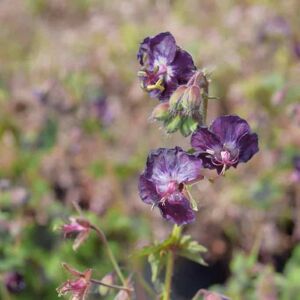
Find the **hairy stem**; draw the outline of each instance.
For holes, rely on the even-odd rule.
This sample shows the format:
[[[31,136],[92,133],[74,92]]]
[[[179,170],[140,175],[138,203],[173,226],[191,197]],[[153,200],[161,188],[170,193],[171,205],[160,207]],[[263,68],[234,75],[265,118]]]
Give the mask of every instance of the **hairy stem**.
[[[163,293],[163,300],[170,300],[171,290],[171,285],[173,272],[174,266],[174,253],[171,249],[168,253],[167,258],[166,270],[165,281],[165,285]]]
[[[104,245],[106,249],[108,255],[110,259],[115,271],[120,279],[123,285],[126,286],[126,281],[118,264],[117,261],[114,256],[113,253],[110,248],[108,242],[104,233],[97,227],[93,225],[89,226],[95,231],[97,235]]]
[[[202,124],[200,125],[205,126],[206,124],[207,113],[208,105],[208,86],[208,82],[205,76],[206,75],[203,75],[204,81],[203,87],[202,100],[200,108],[200,114],[202,118]]]
[[[127,287],[115,285],[105,283],[99,280],[95,279],[91,279],[90,282],[100,285],[110,288],[122,290],[124,290],[128,292],[133,292],[133,290]]]
[[[174,249],[171,248],[168,250],[166,268],[165,279],[165,283],[163,293],[163,300],[170,300],[171,292],[172,275],[173,275],[174,264],[175,254]],[[176,238],[177,241],[179,241],[181,237],[182,229],[182,227],[175,224],[173,228],[172,233],[171,235]]]

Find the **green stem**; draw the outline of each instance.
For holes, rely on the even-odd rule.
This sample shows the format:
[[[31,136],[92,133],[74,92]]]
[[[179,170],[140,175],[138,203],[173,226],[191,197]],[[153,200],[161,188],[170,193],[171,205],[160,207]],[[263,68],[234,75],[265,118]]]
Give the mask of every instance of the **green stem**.
[[[103,243],[106,249],[108,255],[110,259],[115,271],[120,279],[124,287],[125,285],[125,288],[127,284],[124,276],[123,275],[121,270],[109,246],[108,242],[104,233],[97,227],[93,225],[90,225],[91,229],[95,230],[95,231],[97,235]]]
[[[90,282],[100,285],[110,288],[121,290],[124,290],[128,292],[133,292],[133,290],[127,287],[120,286],[111,284],[108,284],[96,279],[90,279]]]
[[[207,112],[208,104],[208,98],[207,94],[205,95],[204,96],[202,100],[200,109],[200,113],[202,117],[201,124],[202,126],[206,125]]]
[[[171,285],[173,272],[174,266],[174,253],[171,249],[168,253],[167,260],[166,270],[165,281],[165,285],[163,295],[163,300],[170,300],[171,290]]]
[[[165,284],[163,292],[163,300],[170,300],[171,291],[172,275],[173,275],[174,263],[175,254],[174,249],[170,248],[169,250],[168,248],[167,260],[166,267],[165,280]],[[182,231],[182,227],[175,224],[172,231],[171,235],[178,241],[180,241]]]
[[[208,103],[209,95],[208,97],[209,89],[209,83],[207,79],[205,74],[201,71],[199,74],[198,81],[199,87],[202,88],[203,88],[202,99],[201,105],[200,108],[201,122],[200,126],[204,126],[206,125],[207,111],[208,107]]]

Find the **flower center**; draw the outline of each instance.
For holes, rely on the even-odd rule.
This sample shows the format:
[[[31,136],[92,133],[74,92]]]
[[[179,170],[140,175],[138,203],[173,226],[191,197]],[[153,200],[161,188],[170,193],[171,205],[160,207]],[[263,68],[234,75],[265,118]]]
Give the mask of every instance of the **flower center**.
[[[184,183],[178,183],[175,181],[170,181],[168,184],[167,189],[163,195],[160,201],[163,204],[161,205],[165,205],[166,200],[167,200],[170,195],[176,192],[182,192],[184,188]]]
[[[216,165],[217,166],[225,165],[226,166],[231,166],[238,162],[239,156],[239,150],[237,149],[232,149],[232,150],[224,148],[220,151],[216,151],[209,149],[206,152],[212,156],[212,163]]]

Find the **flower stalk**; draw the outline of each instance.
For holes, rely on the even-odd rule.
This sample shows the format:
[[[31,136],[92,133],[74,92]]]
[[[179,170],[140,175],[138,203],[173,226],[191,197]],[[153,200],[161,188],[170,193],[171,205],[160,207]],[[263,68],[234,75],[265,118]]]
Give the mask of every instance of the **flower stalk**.
[[[165,281],[165,285],[163,295],[163,300],[170,300],[171,290],[172,277],[173,273],[174,265],[174,252],[172,249],[168,251],[167,258],[166,270]]]
[[[175,249],[171,248],[168,250],[166,266],[165,280],[163,294],[163,300],[170,300],[171,292],[172,279],[174,268],[175,253]],[[173,228],[172,235],[178,240],[180,240],[181,235],[182,231],[182,227],[175,224]]]
[[[99,238],[101,240],[105,247],[110,260],[114,268],[114,269],[123,285],[126,286],[127,286],[125,278],[118,264],[112,251],[109,246],[108,242],[105,235],[99,228],[94,225],[90,225],[90,228],[94,230]]]

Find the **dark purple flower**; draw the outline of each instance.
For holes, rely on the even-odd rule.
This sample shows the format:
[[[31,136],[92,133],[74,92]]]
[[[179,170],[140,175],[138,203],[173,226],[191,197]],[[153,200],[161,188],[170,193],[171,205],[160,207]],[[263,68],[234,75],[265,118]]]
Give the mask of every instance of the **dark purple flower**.
[[[246,121],[237,116],[222,116],[214,120],[212,124],[209,128],[205,127],[201,127],[192,135],[191,142],[192,145],[203,162],[203,167],[211,169],[216,169],[219,174],[225,172],[225,170],[232,166],[235,167],[241,162],[247,162],[254,154],[258,152],[258,137],[256,133],[251,133],[251,129]]]
[[[158,206],[163,217],[168,220],[179,225],[189,223],[194,221],[195,217],[186,188],[187,185],[203,178],[200,174],[200,170],[202,166],[201,160],[185,152],[181,148],[177,147],[172,149],[160,148],[151,152],[148,157],[145,170],[140,176],[139,181],[139,191],[141,199],[146,203],[153,206]]]
[[[10,272],[6,274],[4,280],[6,288],[10,293],[18,293],[25,289],[25,283],[23,275],[17,272]]]
[[[172,34],[168,32],[164,32],[152,37],[146,37],[140,46],[137,57],[142,67],[138,75],[141,81],[142,88],[149,92],[150,96],[154,98],[158,98],[161,100],[165,100],[169,98],[173,91],[175,91],[179,84],[186,84],[196,69],[190,54],[178,47]]]

